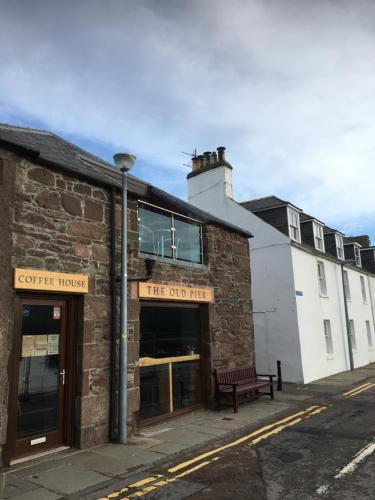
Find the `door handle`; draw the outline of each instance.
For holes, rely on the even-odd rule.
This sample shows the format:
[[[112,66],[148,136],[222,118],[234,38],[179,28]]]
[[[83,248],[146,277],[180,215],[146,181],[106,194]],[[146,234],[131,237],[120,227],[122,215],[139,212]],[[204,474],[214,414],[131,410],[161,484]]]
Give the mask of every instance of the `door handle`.
[[[65,385],[65,378],[66,372],[64,368],[60,373],[59,371],[59,375],[62,376],[62,385]]]

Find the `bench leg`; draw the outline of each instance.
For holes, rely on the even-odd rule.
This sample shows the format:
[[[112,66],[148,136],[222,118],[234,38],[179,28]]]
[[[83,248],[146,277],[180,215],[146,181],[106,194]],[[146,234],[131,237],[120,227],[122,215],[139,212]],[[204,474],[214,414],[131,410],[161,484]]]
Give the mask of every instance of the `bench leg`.
[[[237,392],[235,391],[233,391],[233,405],[234,413],[238,413],[238,405]]]
[[[270,386],[270,395],[272,401],[274,398],[274,391],[273,384],[271,381]]]

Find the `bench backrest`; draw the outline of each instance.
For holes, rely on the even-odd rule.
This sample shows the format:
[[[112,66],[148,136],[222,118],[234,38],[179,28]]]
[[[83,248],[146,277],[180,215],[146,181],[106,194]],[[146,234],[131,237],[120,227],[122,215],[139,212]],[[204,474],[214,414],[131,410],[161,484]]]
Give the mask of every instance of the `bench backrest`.
[[[228,384],[237,383],[243,381],[255,381],[257,380],[255,363],[252,365],[235,368],[222,369],[218,369],[215,371],[216,377],[216,381],[218,385],[223,384]]]

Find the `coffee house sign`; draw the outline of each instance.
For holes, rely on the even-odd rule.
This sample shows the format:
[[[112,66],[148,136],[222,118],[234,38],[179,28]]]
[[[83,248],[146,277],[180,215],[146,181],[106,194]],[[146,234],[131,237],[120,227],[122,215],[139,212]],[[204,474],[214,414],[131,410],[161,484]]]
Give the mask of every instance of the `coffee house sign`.
[[[14,271],[14,288],[16,289],[46,291],[52,291],[72,293],[88,293],[88,275],[69,274],[36,270],[16,268]]]
[[[192,302],[211,303],[214,299],[213,289],[208,287],[203,288],[180,286],[182,285],[170,285],[148,282],[139,282],[138,287],[138,298],[165,300],[182,301]]]

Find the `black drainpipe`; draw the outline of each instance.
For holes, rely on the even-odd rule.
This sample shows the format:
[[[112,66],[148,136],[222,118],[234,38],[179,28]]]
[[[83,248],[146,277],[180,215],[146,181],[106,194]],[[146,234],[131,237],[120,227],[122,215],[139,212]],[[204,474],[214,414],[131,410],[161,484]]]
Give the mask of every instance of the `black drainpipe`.
[[[117,349],[116,312],[116,264],[115,260],[116,252],[116,240],[115,217],[116,211],[115,198],[116,190],[113,186],[110,192],[111,196],[110,213],[110,292],[111,296],[110,315],[111,341],[111,349],[110,362],[111,366],[110,373],[110,403],[109,426],[109,440],[114,441],[116,437],[115,431],[116,419],[116,371]]]

